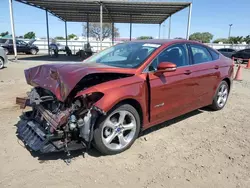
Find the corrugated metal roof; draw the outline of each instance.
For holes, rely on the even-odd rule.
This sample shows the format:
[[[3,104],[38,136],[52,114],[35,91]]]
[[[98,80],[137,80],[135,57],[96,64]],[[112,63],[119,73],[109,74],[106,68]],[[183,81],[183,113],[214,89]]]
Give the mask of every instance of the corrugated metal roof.
[[[80,22],[100,22],[100,5],[102,2],[103,8],[103,22],[128,23],[139,23],[160,24],[171,15],[189,6],[191,2],[152,2],[144,1],[146,2],[138,1],[114,1],[104,0],[100,1],[92,0],[15,0],[17,1],[46,10],[47,10],[52,14],[65,21]]]

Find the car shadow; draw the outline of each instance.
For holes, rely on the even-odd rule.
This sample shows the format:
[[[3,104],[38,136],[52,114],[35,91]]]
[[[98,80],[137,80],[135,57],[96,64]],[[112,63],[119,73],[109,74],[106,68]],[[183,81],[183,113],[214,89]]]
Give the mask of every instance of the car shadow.
[[[166,127],[171,126],[179,122],[189,118],[193,116],[197,115],[204,112],[203,111],[202,109],[198,109],[177,117],[175,118],[164,122],[151,127],[141,132],[142,133],[138,136],[140,137],[145,136],[151,133],[159,130]],[[206,111],[205,109],[204,111]]]
[[[75,150],[70,152],[72,156],[68,157],[64,151],[53,152],[44,154],[37,152],[32,151],[26,146],[23,143],[19,138],[18,134],[16,134],[18,141],[19,144],[28,150],[33,157],[38,159],[40,163],[43,163],[50,160],[62,160],[66,161],[69,158],[73,160],[78,157],[82,155],[83,159],[84,158],[86,153],[89,155],[93,157],[99,157],[103,156],[101,153],[92,146],[91,147],[90,149],[86,150],[86,148],[84,149]],[[204,112],[205,111],[210,111],[210,109],[208,108],[201,108],[203,109],[195,110],[193,111],[162,123],[156,125],[143,131],[139,136],[140,137],[144,136],[148,134],[166,127],[171,126],[179,122]],[[21,120],[14,125],[15,126],[17,127]],[[20,119],[23,117],[21,116],[20,115]]]

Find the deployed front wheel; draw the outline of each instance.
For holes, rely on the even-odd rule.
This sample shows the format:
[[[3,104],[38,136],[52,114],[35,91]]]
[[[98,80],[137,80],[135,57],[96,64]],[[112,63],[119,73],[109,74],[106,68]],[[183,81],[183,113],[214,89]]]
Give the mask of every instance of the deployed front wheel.
[[[107,155],[116,154],[122,152],[130,147],[138,136],[140,128],[140,118],[138,113],[134,107],[128,104],[125,104],[118,106],[110,112],[105,116],[101,117],[97,123],[97,127],[94,131],[94,139],[95,147],[102,153]]]

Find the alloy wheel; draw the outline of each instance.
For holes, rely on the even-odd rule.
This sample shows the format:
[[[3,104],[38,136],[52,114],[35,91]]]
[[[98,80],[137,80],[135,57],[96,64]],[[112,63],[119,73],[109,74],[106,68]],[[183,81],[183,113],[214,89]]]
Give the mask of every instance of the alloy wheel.
[[[121,111],[116,111],[108,116],[105,121],[102,130],[102,140],[105,146],[111,150],[119,150],[124,148],[129,144],[130,144],[134,137],[136,133],[136,121],[134,115],[128,111],[124,110],[119,110]]]
[[[0,56],[0,68],[1,70],[4,66],[4,61]]]
[[[224,84],[222,84],[219,89],[217,96],[217,103],[219,107],[223,107],[226,103],[228,96],[228,87]]]

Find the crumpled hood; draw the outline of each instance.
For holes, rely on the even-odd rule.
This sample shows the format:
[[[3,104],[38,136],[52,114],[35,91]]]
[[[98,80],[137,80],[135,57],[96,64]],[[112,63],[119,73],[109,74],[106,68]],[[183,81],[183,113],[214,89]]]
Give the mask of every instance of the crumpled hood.
[[[116,73],[135,74],[135,69],[130,69],[118,68],[96,63],[87,64],[87,63],[69,63],[65,64],[47,64],[38,66],[24,70],[27,83],[35,87],[41,87],[49,90],[54,93],[58,100],[63,101],[66,99],[69,94],[80,80],[87,75],[95,73]]]

